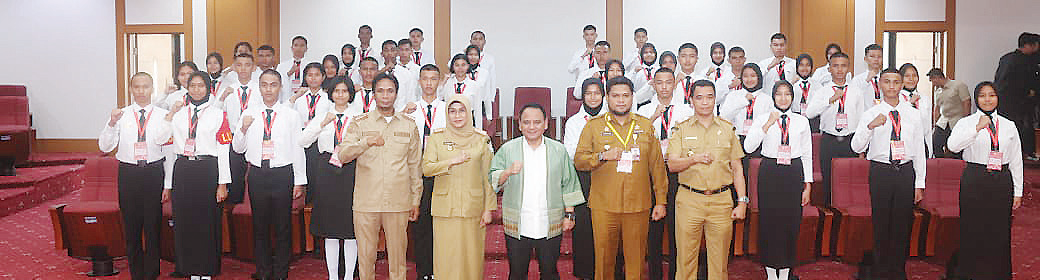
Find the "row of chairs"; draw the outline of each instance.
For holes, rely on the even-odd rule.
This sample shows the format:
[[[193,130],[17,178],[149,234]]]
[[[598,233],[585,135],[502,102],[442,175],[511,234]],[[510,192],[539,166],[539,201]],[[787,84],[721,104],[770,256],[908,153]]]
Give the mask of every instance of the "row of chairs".
[[[29,157],[33,140],[36,132],[31,128],[31,116],[28,106],[28,99],[25,85],[0,85],[0,176],[15,176],[14,166],[25,163]]]

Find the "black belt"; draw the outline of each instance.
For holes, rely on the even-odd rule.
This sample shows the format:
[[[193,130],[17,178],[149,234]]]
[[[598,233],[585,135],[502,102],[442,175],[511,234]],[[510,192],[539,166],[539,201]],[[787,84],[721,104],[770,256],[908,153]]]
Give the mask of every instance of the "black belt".
[[[694,192],[697,193],[705,195],[712,195],[721,193],[733,189],[734,186],[732,184],[724,186],[720,188],[712,190],[699,190],[687,185],[683,184],[679,184],[681,187]]]
[[[161,158],[160,159],[152,162],[148,162],[145,160],[139,160],[135,162],[124,162],[120,161],[120,164],[125,166],[134,167],[146,167],[163,163],[165,159]]]
[[[908,161],[904,163],[887,163],[879,162],[871,160],[871,165],[872,167],[877,166],[877,167],[894,169],[895,170],[899,170],[904,167],[912,164],[912,161]]]
[[[822,135],[827,136],[834,138],[838,141],[845,141],[848,137],[849,139],[855,134],[853,133],[846,136],[838,136],[823,132]]]
[[[191,161],[206,160],[213,160],[217,158],[215,156],[207,155],[188,156],[182,155],[178,155],[178,159],[183,159]]]
[[[1009,164],[1002,164],[1000,170],[990,170],[986,164],[982,164],[970,162],[966,162],[968,168],[975,168],[985,170],[986,172],[995,174],[996,173],[1009,172]]]

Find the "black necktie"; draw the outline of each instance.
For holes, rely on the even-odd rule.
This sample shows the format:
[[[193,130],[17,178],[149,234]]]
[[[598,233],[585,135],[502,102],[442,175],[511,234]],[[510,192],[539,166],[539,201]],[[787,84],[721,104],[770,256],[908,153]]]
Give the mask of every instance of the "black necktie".
[[[240,95],[240,113],[246,109],[247,109],[248,103],[248,86],[244,85],[240,87],[242,91]]]
[[[414,52],[414,55],[416,64],[422,65],[421,62],[421,52]]]
[[[875,100],[880,100],[881,98],[881,97],[878,84],[878,79],[877,77],[873,77],[872,79],[873,83],[872,85],[874,90],[875,96]]]
[[[363,100],[363,112],[367,113],[368,111],[369,113],[369,106],[371,99],[371,94],[372,90],[370,89],[364,89],[365,95],[364,93]]]
[[[785,61],[783,60],[782,59],[779,63],[778,69],[779,75],[780,80],[786,80],[786,76],[785,74],[784,67]]]
[[[335,135],[333,136],[334,142],[334,147],[339,145],[340,141],[340,139],[343,127],[343,123],[342,118],[344,114],[340,113],[341,114],[336,114],[336,118],[337,118],[335,125],[336,125]]]
[[[463,88],[464,83],[457,83],[456,88],[456,93],[458,94],[462,94]]]
[[[837,114],[844,114],[845,110],[844,109],[844,100],[845,96],[843,96],[840,101],[839,99],[837,110]],[[835,86],[832,88],[844,91],[847,86],[848,85],[844,85],[842,86]],[[840,132],[844,129],[836,125],[836,131]]]
[[[782,114],[781,117],[781,121],[780,125],[781,131],[781,145],[785,146],[790,144],[789,143],[788,121],[788,117],[786,114]]]
[[[312,120],[315,116],[316,110],[315,106],[318,99],[319,95],[312,93],[307,97],[309,97],[308,110],[309,108],[308,120]]]
[[[672,106],[668,105],[669,106],[666,106],[663,112],[661,117],[662,119],[661,125],[660,140],[664,140],[668,138],[668,129],[667,125],[670,124],[671,119],[670,118],[669,112]]]
[[[300,78],[300,72],[302,72],[302,69],[299,69],[299,67],[301,63],[300,61],[294,61],[294,63],[297,69],[296,73],[294,74],[294,78],[295,80],[299,80]]]
[[[271,125],[272,119],[273,109],[266,109],[265,123],[265,127],[263,136],[263,140],[271,140]]]
[[[432,116],[432,104],[428,104],[427,107],[425,114],[426,116],[426,121],[424,125],[424,135],[427,136],[431,134]]]
[[[691,92],[692,92],[690,88],[691,84],[691,79],[690,75],[685,77],[684,87],[684,91],[685,95],[683,99],[684,99],[684,104],[690,104],[690,99]]]
[[[892,127],[890,141],[899,141],[901,138],[900,132],[901,130],[901,126],[899,112],[895,110],[891,110],[890,114],[892,121]],[[893,155],[890,144],[890,150],[889,157],[890,163],[896,164]]]
[[[188,132],[189,139],[194,139],[196,138],[196,134],[198,122],[198,115],[199,109],[197,106],[192,110],[193,112],[189,121],[189,134]]]
[[[139,130],[137,141],[140,142],[144,142],[145,140],[145,130],[144,126],[146,125],[146,118],[145,116],[146,110],[144,109],[139,110],[140,114],[138,125],[138,132]]]

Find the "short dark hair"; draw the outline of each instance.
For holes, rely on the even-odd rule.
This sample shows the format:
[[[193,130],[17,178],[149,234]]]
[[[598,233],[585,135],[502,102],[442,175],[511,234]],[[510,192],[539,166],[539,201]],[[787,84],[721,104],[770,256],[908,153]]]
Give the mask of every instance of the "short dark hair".
[[[331,100],[331,96],[337,85],[342,84],[346,85],[350,97],[348,102],[353,102],[356,91],[355,87],[350,79],[343,76],[337,76],[332,78],[324,85],[324,89]]]
[[[264,75],[275,75],[280,84],[282,77],[282,75],[277,70],[273,69],[267,69],[262,72],[260,76],[262,77]]]
[[[254,56],[248,53],[242,53],[235,55],[235,58],[249,58],[250,60],[254,60]]]
[[[770,40],[781,39],[785,41],[786,43],[787,39],[786,36],[782,33],[774,33],[770,38]]]
[[[301,35],[298,35],[292,38],[291,42],[295,42],[297,40],[301,40],[306,44],[308,44],[308,41],[305,37]]]
[[[241,41],[236,44],[232,51],[234,52],[236,50],[240,47],[243,46],[247,47],[251,53],[253,50],[252,46],[249,42]]]
[[[212,52],[207,55],[206,62],[208,65],[208,60],[211,58],[215,58],[220,66],[223,66],[223,57],[217,52]]]
[[[519,120],[524,111],[528,109],[535,109],[539,110],[542,114],[543,115],[543,119],[547,119],[547,114],[544,108],[541,104],[535,103],[529,103],[522,106],[518,113],[517,119]]]
[[[206,88],[206,92],[208,93],[212,92],[213,83],[212,82],[209,74],[204,71],[195,71],[189,76],[186,82],[190,83],[191,80],[197,77],[202,79],[204,84]],[[187,84],[183,86],[187,89]],[[185,96],[187,97],[187,93]]]
[[[711,87],[713,94],[716,90],[714,83],[709,80],[702,79],[694,82],[692,88],[695,89],[699,87]]]
[[[595,43],[595,47],[604,46],[606,46],[608,48],[612,47],[611,46],[609,42],[604,40],[603,40]]]
[[[873,43],[875,44],[871,44],[865,47],[864,54],[866,55],[870,51],[874,50],[881,51],[884,49],[879,44]]]
[[[911,69],[912,69],[919,74],[919,72],[917,68],[911,63],[905,63],[898,68],[900,75],[905,77],[906,73]]]
[[[931,77],[945,78],[945,74],[943,72],[940,68],[933,68],[928,72],[926,76]]]
[[[684,49],[685,49],[689,48],[694,50],[695,52],[699,53],[698,49],[695,44],[691,43],[692,42],[688,42],[680,45],[679,49],[678,47],[678,52],[680,52]]]
[[[595,26],[590,24],[591,25],[588,25],[584,26],[582,30],[585,31],[589,30],[594,31],[596,31],[596,27]]]
[[[417,32],[421,34],[419,35],[423,35],[423,31],[419,28],[417,27],[410,29],[409,34],[413,33],[411,32]]]
[[[473,31],[470,35],[471,38],[474,35],[479,33],[480,34],[484,37],[486,38],[486,34],[482,31],[480,30],[477,30]]]
[[[841,58],[850,59],[848,55],[846,53],[842,52],[838,52],[830,56],[830,57],[828,61],[832,60],[835,58]]]
[[[742,47],[738,46],[733,46],[735,47],[730,48],[728,52],[727,51],[727,55],[734,55],[732,54],[738,52],[741,53],[746,53],[744,49]]]
[[[178,64],[173,73],[173,80],[175,85],[179,88],[186,88],[187,85],[181,85],[177,78],[181,68],[187,67],[191,68],[193,73],[199,71],[198,67],[197,66],[194,62],[190,61],[185,61]]]
[[[638,27],[640,28],[635,29],[634,34],[642,33],[647,34],[647,30],[644,28],[642,27]]]
[[[842,52],[842,48],[836,43],[831,43],[827,45],[825,49],[825,53],[830,50],[833,49],[837,49],[837,52]]]
[[[632,81],[626,77],[622,76],[620,76],[608,80],[606,84],[605,93],[604,92],[605,96],[614,86],[621,85],[623,85],[628,86],[630,90],[635,91],[634,86]]]
[[[399,82],[394,75],[392,75],[385,73],[380,73],[374,77],[372,82],[373,86],[378,82],[382,80],[391,80],[394,85],[395,93],[398,92],[399,88]]]
[[[438,67],[434,64],[426,64],[421,67],[419,72],[421,73],[423,71],[433,71],[439,73],[440,73],[440,71]]]
[[[1018,40],[1018,47],[1021,48],[1028,44],[1035,44],[1040,43],[1040,35],[1028,32],[1024,32],[1019,35]]]
[[[654,73],[655,77],[657,74],[664,73],[674,74],[674,70],[673,70],[669,68],[661,67],[663,68],[657,69]]]
[[[803,60],[808,60],[810,65],[810,68],[812,68],[814,64],[813,58],[808,54],[807,53],[803,53],[799,55],[798,55],[795,60],[796,62],[796,66]]]
[[[389,44],[390,45],[394,45],[392,46],[397,47],[397,45],[396,41],[392,40],[386,40],[379,46],[383,47]]]
[[[624,72],[625,68],[624,64],[619,60],[615,59],[609,59],[604,65],[604,71],[609,70],[611,65],[618,65],[622,70]],[[622,73],[623,76],[625,74],[623,73]]]
[[[399,46],[403,45],[407,45],[411,46],[412,44],[411,40],[409,39],[402,39],[397,42],[398,47]]]
[[[365,57],[359,62],[358,63],[359,68],[363,62],[371,62],[377,65],[376,66],[378,69],[379,62],[374,57],[368,56],[370,57]]]
[[[373,31],[372,30],[371,26],[370,26],[366,24],[367,25],[361,25],[359,28],[359,32],[363,29],[368,29],[369,31]]]
[[[275,52],[275,48],[274,48],[270,45],[263,45],[258,48],[257,49],[258,53],[260,51],[271,51],[272,53]]]
[[[895,68],[891,67],[888,68],[884,69],[878,74],[879,77],[884,74],[893,73],[891,74],[896,74],[900,75],[901,78],[902,76],[899,70]]]

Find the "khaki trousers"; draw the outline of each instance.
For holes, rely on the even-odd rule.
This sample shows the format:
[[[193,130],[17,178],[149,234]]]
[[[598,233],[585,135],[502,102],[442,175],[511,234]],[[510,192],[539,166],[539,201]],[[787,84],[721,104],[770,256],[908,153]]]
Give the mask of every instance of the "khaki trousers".
[[[406,254],[408,241],[407,231],[409,212],[365,212],[353,211],[353,219],[358,246],[358,271],[362,280],[375,280],[375,263],[380,229],[382,229],[386,239],[386,247],[389,266],[389,280],[405,280],[407,271]]]
[[[731,216],[734,204],[731,194],[733,190],[713,195],[705,195],[693,192],[684,188],[679,188],[676,198],[676,211],[675,224],[676,240],[678,255],[676,260],[677,264],[676,279],[696,279],[698,271],[698,263],[702,234],[706,242],[708,262],[708,280],[723,280],[728,279],[727,267],[733,228],[733,220]]]
[[[594,241],[595,245],[595,279],[606,280],[614,280],[615,262],[618,246],[619,238],[629,242],[623,242],[625,269],[625,279],[630,280],[642,280],[644,260],[646,253],[650,212],[649,210],[633,213],[616,213],[593,209],[591,211]]]

